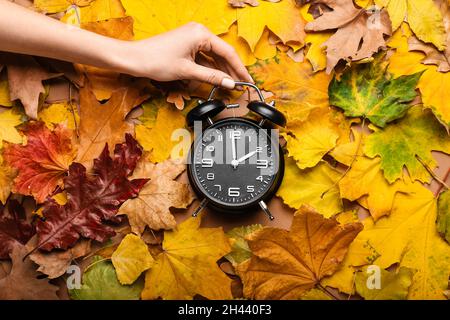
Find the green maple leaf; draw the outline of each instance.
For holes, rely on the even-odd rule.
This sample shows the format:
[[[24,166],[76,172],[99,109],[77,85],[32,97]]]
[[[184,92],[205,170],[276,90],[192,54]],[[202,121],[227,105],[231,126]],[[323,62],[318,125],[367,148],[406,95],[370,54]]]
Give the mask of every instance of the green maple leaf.
[[[439,232],[448,243],[450,243],[450,191],[446,189],[446,191],[440,194],[438,201],[438,209],[437,228]]]
[[[407,110],[411,107],[410,103],[417,95],[415,89],[422,74],[421,72],[410,75],[403,76],[393,79],[390,73],[386,72],[386,65],[378,57],[372,64],[359,64],[354,66],[343,73],[340,80],[334,77],[329,86],[329,99],[331,105],[341,108],[346,116],[351,117],[363,117],[368,119],[374,124],[382,128],[392,121],[403,117]]]
[[[79,289],[69,290],[70,297],[75,300],[138,300],[143,289],[144,283],[142,278],[138,280],[132,285],[121,285],[118,280],[113,265],[108,261],[101,261],[101,257],[94,257],[92,267],[83,274],[83,286]]]
[[[405,166],[411,178],[423,182],[429,182],[431,177],[424,165],[428,166],[432,171],[436,166],[436,162],[431,155],[431,151],[441,151],[446,153],[450,153],[450,140],[445,129],[440,124],[428,109],[424,109],[420,106],[416,106],[411,108],[405,117],[397,123],[391,125],[382,131],[377,131],[369,136],[366,141],[364,151],[366,155],[372,158],[379,155],[381,158],[381,165],[385,178],[391,183],[402,177],[402,171]]]

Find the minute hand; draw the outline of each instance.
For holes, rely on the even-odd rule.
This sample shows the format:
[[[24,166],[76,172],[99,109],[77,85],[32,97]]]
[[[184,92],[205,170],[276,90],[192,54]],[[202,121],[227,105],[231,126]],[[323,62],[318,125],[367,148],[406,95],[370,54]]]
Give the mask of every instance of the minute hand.
[[[251,157],[257,153],[257,151],[252,151],[254,152],[251,152],[243,156],[236,161],[239,163],[240,163]]]

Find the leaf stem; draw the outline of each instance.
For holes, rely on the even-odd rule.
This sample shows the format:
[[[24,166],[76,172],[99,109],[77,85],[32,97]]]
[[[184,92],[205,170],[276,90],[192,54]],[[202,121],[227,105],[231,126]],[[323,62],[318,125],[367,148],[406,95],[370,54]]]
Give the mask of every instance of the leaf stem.
[[[439,178],[433,171],[420,157],[421,156],[415,155],[416,158],[422,165],[433,178],[436,181],[440,184],[440,188],[438,190],[437,195],[442,189],[442,187],[445,187],[447,190],[450,189],[450,186],[446,184],[445,180],[447,180],[449,173],[449,169],[446,174],[444,178],[444,179]]]
[[[317,288],[323,292],[334,300],[341,300],[340,297],[336,296],[333,292],[329,291],[326,287],[323,287],[319,282],[317,285]]]

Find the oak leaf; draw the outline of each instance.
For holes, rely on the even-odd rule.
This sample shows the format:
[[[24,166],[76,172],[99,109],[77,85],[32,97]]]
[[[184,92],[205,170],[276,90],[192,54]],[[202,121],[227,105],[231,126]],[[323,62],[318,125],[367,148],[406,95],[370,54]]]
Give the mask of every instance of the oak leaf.
[[[384,36],[390,36],[392,31],[389,17],[386,11],[370,10],[355,7],[353,0],[319,0],[314,3],[322,4],[332,9],[331,11],[324,11],[323,14],[305,26],[305,31],[321,31],[337,29],[336,33],[329,38],[323,45],[327,48],[327,73],[330,73],[336,65],[341,59],[349,61],[356,61],[369,58],[381,48],[385,48],[385,41]]]
[[[140,191],[139,196],[124,203],[119,210],[118,215],[127,215],[133,232],[141,236],[147,226],[154,230],[165,229],[172,229],[177,225],[174,217],[170,212],[169,208],[187,208],[192,202],[194,198],[193,194],[188,185],[174,180],[187,168],[181,161],[169,160],[156,164],[140,160],[132,176],[135,179],[147,179],[149,180]]]
[[[440,233],[445,240],[450,244],[450,191],[446,190],[439,195],[438,202],[438,216],[436,224],[437,224],[437,228]]]
[[[239,266],[237,270],[244,284],[244,297],[254,299],[298,299],[309,290],[313,288],[324,278],[331,275],[335,272],[346,255],[349,245],[362,229],[362,223],[350,223],[342,226],[334,219],[327,219],[312,209],[304,206],[294,216],[290,231],[274,228],[264,228],[250,236],[248,240],[249,246],[253,254],[252,258]]]
[[[341,174],[323,161],[313,168],[303,170],[299,169],[297,165],[293,159],[289,157],[286,159],[284,179],[276,195],[282,198],[284,203],[293,208],[298,209],[305,204],[313,207],[320,212],[326,217],[330,217],[335,214],[342,211],[342,201],[339,195],[338,181]]]
[[[23,260],[27,253],[25,246],[15,246],[11,254],[12,264],[11,272],[5,277],[0,280],[0,300],[57,300],[59,299],[56,293],[59,289],[57,286],[50,284],[46,278],[39,278],[39,273],[35,271],[35,267],[33,263],[30,259]]]
[[[80,117],[81,119],[79,128],[80,136],[80,144],[78,150],[77,161],[83,164],[86,168],[90,168],[92,159],[98,156],[103,149],[105,144],[114,145],[122,142],[124,134],[133,132],[133,126],[124,119],[132,108],[141,104],[149,96],[143,90],[142,85],[137,83],[135,84],[131,83],[129,86],[121,88],[113,92],[110,100],[103,104],[98,101],[89,86],[80,89]]]
[[[422,73],[417,73],[392,79],[386,70],[383,62],[380,57],[370,64],[366,64],[354,65],[343,73],[338,81],[335,76],[330,84],[329,89],[330,104],[343,109],[346,116],[353,117],[363,117],[368,119],[374,124],[380,127],[384,127],[389,123],[404,116],[406,112],[411,106],[410,102],[417,96],[415,89]]]
[[[62,186],[63,182],[63,178],[66,174],[69,167],[76,155],[76,151],[72,145],[72,132],[61,125],[57,126],[54,131],[50,131],[43,122],[29,122],[24,130],[27,141],[26,145],[21,145],[11,144],[7,145],[4,151],[4,157],[7,163],[12,167],[18,169],[18,175],[14,181],[13,192],[33,196],[37,202],[43,202],[58,186]]]
[[[450,141],[444,128],[440,126],[435,118],[428,109],[423,110],[419,105],[411,108],[407,115],[397,123],[393,124],[381,131],[376,131],[367,138],[364,148],[364,153],[371,158],[381,156],[381,168],[386,178],[390,184],[402,177],[402,171],[405,166],[408,171],[409,175],[413,180],[417,180],[428,183],[431,177],[424,165],[433,170],[436,166],[436,162],[431,155],[431,151],[441,151],[446,153],[450,153]]]
[[[159,253],[152,268],[146,273],[145,287],[142,293],[142,299],[155,299],[159,297],[163,299],[192,299],[194,295],[198,294],[208,299],[231,299],[231,281],[220,269],[217,265],[217,261],[232,250],[222,228],[199,228],[201,220],[198,216],[197,218],[190,218],[177,226],[173,231],[165,231],[163,245],[163,251]]]
[[[64,178],[64,184],[68,197],[68,203],[62,206],[51,199],[44,204],[43,215],[45,219],[37,222],[38,243],[36,247],[45,251],[50,251],[55,248],[66,249],[73,246],[81,236],[102,242],[115,234],[113,229],[102,222],[106,220],[113,220],[121,204],[130,198],[137,196],[140,190],[147,181],[142,179],[128,180],[128,176],[132,173],[142,152],[136,141],[128,134],[125,143],[116,145],[113,157],[109,155],[107,144],[99,158],[95,160],[91,176],[87,176],[85,167],[78,163],[73,163],[69,168],[68,176]]]
[[[375,3],[381,7],[385,7],[389,14],[392,24],[393,30],[396,30],[406,18],[407,21],[414,33],[423,41],[433,43],[439,50],[443,50],[445,46],[445,30],[442,15],[438,8],[432,0],[375,0]]]
[[[373,288],[368,288],[367,282],[368,283],[371,273],[365,266],[361,271],[356,273],[355,280],[356,292],[366,300],[405,300],[408,294],[408,290],[412,283],[412,279],[414,275],[415,271],[406,267],[402,267],[396,272],[392,272],[381,269],[379,274],[380,278],[380,288],[377,287]]]
[[[105,261],[101,257],[95,256],[90,267],[83,275],[83,283],[81,287],[82,288],[69,290],[70,298],[76,300],[139,300],[140,294],[144,285],[143,281],[137,281],[132,285],[128,286],[124,286],[119,283],[114,267],[109,261]]]
[[[0,212],[0,259],[8,259],[14,248],[15,247],[25,245],[30,238],[35,234],[35,228],[27,221],[24,208],[21,206],[17,200],[9,200],[7,207],[2,208]]]
[[[328,107],[328,87],[331,77],[322,72],[314,73],[310,65],[306,62],[300,63],[296,63],[284,53],[281,53],[274,58],[267,61],[261,61],[250,67],[249,70],[254,79],[263,89],[274,93],[274,98],[276,102],[276,107],[286,115],[288,122],[301,121],[306,120],[311,110],[321,107]]]
[[[118,247],[110,257],[116,271],[119,282],[123,285],[129,285],[134,283],[142,273],[152,267],[154,260],[150,253],[146,244],[139,236],[132,234],[127,234]]]

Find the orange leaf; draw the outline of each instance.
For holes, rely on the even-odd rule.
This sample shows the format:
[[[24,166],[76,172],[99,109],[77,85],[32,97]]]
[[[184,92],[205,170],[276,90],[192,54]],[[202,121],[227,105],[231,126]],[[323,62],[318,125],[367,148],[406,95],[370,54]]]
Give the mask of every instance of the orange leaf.
[[[62,179],[75,157],[76,153],[71,142],[72,132],[61,125],[57,126],[54,131],[50,131],[43,122],[30,122],[24,131],[27,139],[27,145],[8,144],[4,151],[4,157],[11,167],[18,169],[18,175],[14,181],[13,192],[27,195],[31,195],[39,202],[43,202],[49,194],[53,192],[57,186],[62,186]]]

